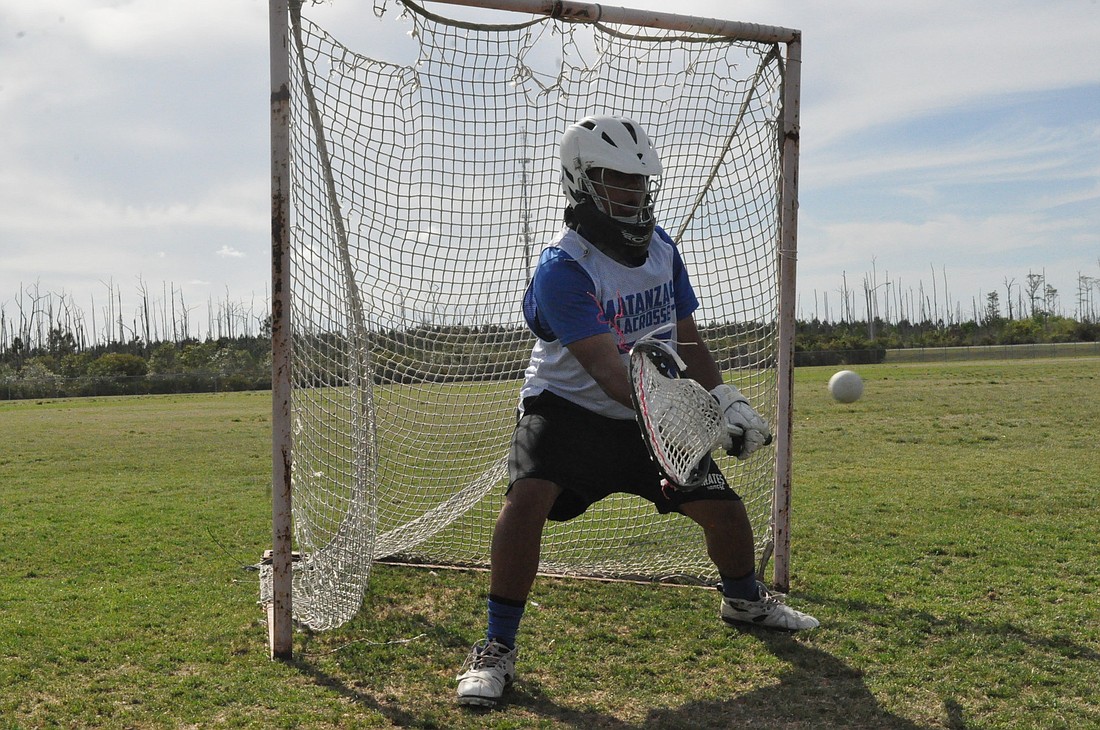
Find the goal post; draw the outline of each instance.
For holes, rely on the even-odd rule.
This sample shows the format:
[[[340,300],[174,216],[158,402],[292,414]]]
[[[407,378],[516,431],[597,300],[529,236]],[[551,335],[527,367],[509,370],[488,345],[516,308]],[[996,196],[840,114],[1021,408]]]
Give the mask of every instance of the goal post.
[[[266,597],[269,649],[272,658],[289,659],[292,655],[292,522],[291,511],[292,489],[290,467],[292,440],[290,425],[290,401],[292,388],[289,309],[290,287],[290,207],[289,184],[290,142],[290,93],[288,0],[269,0],[271,108],[271,263],[272,413],[272,514],[271,595]]]
[[[438,0],[430,10],[410,0],[378,0],[354,22],[325,25],[322,10],[299,0],[270,0],[272,190],[273,546],[261,573],[261,599],[268,611],[270,655],[290,657],[293,621],[319,631],[339,626],[358,612],[375,561],[486,568],[492,527],[503,496],[508,442],[533,336],[524,325],[519,303],[539,253],[560,228],[563,200],[558,182],[557,141],[567,125],[590,113],[618,113],[638,120],[654,139],[665,170],[657,203],[657,220],[676,240],[702,302],[696,318],[722,369],[774,425],[775,446],[742,463],[718,458],[751,514],[761,576],[770,562],[775,587],[788,588],[800,63],[800,32],[783,28],[558,0]],[[716,578],[700,537],[686,519],[657,514],[641,501],[614,495],[566,525],[547,525],[540,573],[700,584]],[[462,18],[443,17],[438,5],[469,6]]]

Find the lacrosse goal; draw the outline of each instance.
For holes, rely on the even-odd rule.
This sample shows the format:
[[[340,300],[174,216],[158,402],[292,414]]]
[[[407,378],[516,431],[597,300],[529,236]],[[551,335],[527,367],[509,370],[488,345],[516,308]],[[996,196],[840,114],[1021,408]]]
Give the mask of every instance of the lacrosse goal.
[[[785,589],[787,574],[800,34],[792,30],[554,0],[448,0],[448,18],[406,0],[375,0],[373,17],[352,1],[318,6],[271,0],[274,547],[263,585],[273,657],[290,655],[291,618],[315,630],[337,627],[358,612],[374,562],[384,560],[438,566],[487,567],[491,530],[503,499],[508,441],[533,336],[523,324],[520,300],[540,251],[562,225],[557,142],[567,125],[588,114],[613,113],[637,119],[653,137],[665,169],[657,202],[657,220],[677,241],[703,305],[695,316],[727,375],[773,424],[777,445],[740,464],[719,459],[755,525],[761,573],[774,554],[772,582]],[[717,577],[691,521],[657,513],[638,499],[611,497],[567,525],[547,525],[540,570],[551,574],[701,583]]]

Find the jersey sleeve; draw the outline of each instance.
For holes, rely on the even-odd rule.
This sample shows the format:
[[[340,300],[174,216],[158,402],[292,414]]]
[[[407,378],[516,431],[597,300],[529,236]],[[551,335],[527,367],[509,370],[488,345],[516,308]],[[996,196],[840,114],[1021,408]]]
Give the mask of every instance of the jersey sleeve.
[[[590,277],[572,257],[559,249],[547,249],[542,256],[524,298],[524,315],[530,329],[541,339],[548,341],[559,340],[563,346],[594,335],[608,332],[607,322],[602,319],[600,308],[594,295],[595,287]]]
[[[657,226],[655,230],[659,237],[673,247],[673,278],[675,297],[676,320],[683,319],[693,314],[699,308],[699,303],[693,288],[686,268],[675,243],[665,230]]]

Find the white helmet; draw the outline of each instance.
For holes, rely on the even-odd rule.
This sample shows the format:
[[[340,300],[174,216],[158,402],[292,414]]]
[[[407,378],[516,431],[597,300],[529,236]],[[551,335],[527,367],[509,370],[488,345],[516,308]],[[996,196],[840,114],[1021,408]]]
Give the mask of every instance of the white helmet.
[[[662,166],[650,140],[639,124],[627,118],[614,116],[588,116],[568,128],[562,136],[560,147],[562,170],[561,180],[568,207],[580,214],[582,225],[589,229],[598,229],[602,235],[609,235],[628,249],[644,251],[647,247],[654,227],[653,202],[657,188],[654,178],[662,173]],[[614,210],[606,195],[601,195],[594,183],[603,183],[590,177],[589,171],[594,169],[611,170],[630,175],[640,175],[646,178],[645,200],[629,215],[622,215],[622,210]],[[584,205],[590,201],[592,206]]]

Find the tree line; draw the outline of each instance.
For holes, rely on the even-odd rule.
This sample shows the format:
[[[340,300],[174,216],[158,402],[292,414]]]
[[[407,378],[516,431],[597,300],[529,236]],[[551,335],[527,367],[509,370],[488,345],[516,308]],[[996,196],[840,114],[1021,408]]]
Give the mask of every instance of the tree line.
[[[1100,321],[1080,321],[1067,317],[1040,312],[1023,319],[1011,319],[992,314],[975,320],[946,322],[942,320],[936,321],[912,322],[905,320],[890,322],[877,318],[867,321],[844,322],[798,321],[796,325],[795,365],[829,365],[871,363],[882,362],[888,349],[960,347],[972,347],[1100,341]]]
[[[204,334],[179,286],[162,284],[160,296],[139,278],[139,305],[131,316],[124,316],[121,289],[111,281],[88,317],[70,295],[43,291],[38,284],[21,288],[15,299],[0,304],[0,399],[45,397],[267,389],[271,380],[270,319],[266,301],[237,302],[229,298],[208,302]],[[1100,281],[1082,276],[1075,319],[1059,313],[1057,291],[1046,284],[1045,275],[1029,273],[1024,287],[1006,279],[1004,299],[996,290],[973,302],[971,318],[964,318],[961,308],[935,305],[947,291],[946,273],[927,299],[923,283],[911,302],[888,277],[880,282],[872,260],[872,272],[863,278],[863,308],[857,307],[845,281],[839,317],[830,317],[826,298],[821,300],[827,316],[818,319],[816,291],[813,318],[801,318],[796,322],[795,366],[881,363],[888,349],[1092,342],[1100,340],[1100,318],[1092,292]],[[299,351],[313,354],[299,359],[295,371],[298,382],[320,386],[339,385],[367,376],[379,383],[452,382],[521,378],[534,336],[523,326],[486,324],[474,326],[423,324],[372,332],[369,353],[355,349],[343,333],[301,331],[295,336]],[[761,353],[754,341],[768,325],[757,323],[702,323],[702,328],[723,368],[753,367],[776,353]]]
[[[266,336],[248,336],[200,340],[189,338],[176,342],[156,342],[148,345],[139,339],[108,343],[79,350],[71,333],[51,329],[44,347],[25,348],[18,339],[0,354],[0,399],[108,395],[258,390],[270,388],[271,376],[270,338]]]
[[[259,334],[199,339],[190,337],[174,341],[147,342],[138,337],[83,348],[73,333],[57,326],[48,330],[40,343],[26,347],[18,336],[0,348],[0,399],[99,395],[261,390],[271,387],[270,323],[263,321]],[[473,380],[518,379],[526,366],[533,336],[523,327],[491,325],[479,327],[424,325],[373,333],[369,355],[359,354],[344,335],[329,333],[298,333],[297,346],[313,355],[297,364],[298,381],[321,387],[346,383],[365,373],[377,383],[458,382]],[[1041,313],[1021,320],[989,315],[979,320],[949,323],[872,320],[851,322],[798,321],[796,325],[795,366],[875,363],[884,360],[887,349],[1085,342],[1100,341],[1100,324]],[[750,342],[759,325],[709,323],[701,327],[724,368],[739,367],[758,358]]]

